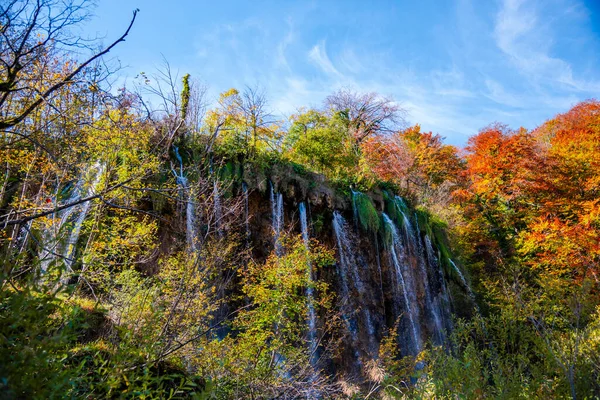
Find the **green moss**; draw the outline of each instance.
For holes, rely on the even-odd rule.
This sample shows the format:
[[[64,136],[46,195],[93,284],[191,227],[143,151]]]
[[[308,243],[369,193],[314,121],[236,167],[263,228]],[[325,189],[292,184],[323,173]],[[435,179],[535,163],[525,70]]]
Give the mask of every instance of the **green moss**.
[[[453,257],[449,246],[449,242],[446,233],[447,226],[446,223],[423,210],[418,210],[416,215],[420,216],[420,226],[425,228],[432,241],[432,243],[439,252],[439,261],[448,276],[452,276],[456,274],[455,270],[451,266],[450,261]],[[421,226],[421,220],[423,223]]]
[[[307,168],[303,165],[298,163],[292,162],[290,162],[295,173],[301,176],[307,176],[308,172]]]
[[[315,234],[320,234],[322,231],[325,225],[325,219],[323,214],[314,214],[312,217],[312,222],[311,226]]]
[[[385,213],[400,227],[404,227],[404,218],[403,214],[409,217],[411,212],[410,209],[404,200],[400,197],[393,194],[393,193],[386,190],[382,190],[384,199]]]
[[[385,212],[391,219],[395,221],[397,216],[397,210],[394,198],[387,190],[383,190],[382,193],[383,193]]]
[[[425,231],[426,234],[431,238],[433,238],[432,230],[430,224],[430,216],[428,212],[426,210],[422,209],[416,209],[415,214],[418,225],[421,232]]]
[[[381,224],[379,215],[370,197],[360,192],[353,192],[353,198],[354,206],[361,226],[365,231],[372,232],[378,232]]]
[[[449,261],[452,255],[447,245],[447,241],[444,232],[436,227],[436,228],[433,229],[434,237],[434,244],[438,249],[440,253],[440,262],[445,266],[449,267]]]
[[[189,73],[182,76],[182,86],[183,86],[181,94],[181,117],[182,121],[185,121],[188,111],[189,104],[190,98],[190,86],[189,81],[190,75]]]

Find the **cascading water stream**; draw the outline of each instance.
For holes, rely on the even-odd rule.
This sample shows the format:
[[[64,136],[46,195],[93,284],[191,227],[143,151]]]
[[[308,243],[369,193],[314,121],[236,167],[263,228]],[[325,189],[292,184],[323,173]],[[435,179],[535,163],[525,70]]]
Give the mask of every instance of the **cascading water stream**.
[[[410,219],[405,211],[407,208],[403,199],[399,196],[395,196],[395,203],[397,211],[401,214],[403,222],[403,232],[407,242],[410,246],[413,256],[416,258],[419,269],[420,281],[422,282],[425,296],[425,309],[431,316],[434,327],[434,334],[439,343],[443,343],[445,340],[444,325],[442,319],[442,313],[440,305],[434,299],[427,269],[425,254],[420,237],[420,229],[418,225],[418,219],[415,214],[416,230],[413,226]]]
[[[409,287],[405,280],[398,254],[402,252],[402,248],[398,231],[392,220],[383,212],[382,216],[392,235],[392,247],[390,251],[397,278],[402,288],[406,311],[410,322],[415,353],[419,353],[421,349],[421,344],[419,330],[417,323],[419,319],[418,311],[416,303],[416,295],[414,287]]]
[[[284,209],[283,204],[283,198],[282,193],[275,193],[273,185],[271,183],[270,188],[271,188],[270,195],[271,206],[272,216],[272,226],[274,241],[275,250],[277,255],[280,256],[282,255],[282,247],[280,241],[280,237],[281,231],[283,227],[284,221],[283,213]]]
[[[272,182],[270,185],[271,220],[273,235],[274,246],[276,255],[280,258],[283,254],[283,248],[280,241],[280,237],[284,222],[284,212],[283,197],[282,193],[275,193],[275,192]],[[275,365],[280,369],[279,373],[283,378],[287,379],[291,378],[290,372],[286,369],[287,359],[281,354],[277,352],[274,355]],[[277,331],[279,328],[277,322],[274,327]]]
[[[308,328],[309,348],[311,356],[311,364],[314,366],[317,360],[317,333],[316,328],[317,320],[314,305],[314,300],[313,275],[311,260],[307,260],[307,265],[308,285],[306,293],[307,297],[308,313]],[[303,241],[308,255],[310,248],[307,213],[305,203],[301,202],[299,205],[299,215]]]
[[[77,244],[79,238],[82,225],[88,213],[92,203],[89,201],[79,205],[78,215],[73,228],[69,236],[64,254],[67,273],[71,273]],[[96,170],[94,180],[91,186],[85,192],[83,196],[86,197],[92,194],[98,185],[104,171],[104,166],[95,163],[94,169]]]
[[[53,215],[53,218],[59,217],[59,222],[49,229],[45,230],[42,236],[43,249],[40,253],[40,267],[42,275],[46,273],[51,263],[55,260],[57,256],[61,256],[64,260],[67,273],[71,273],[76,249],[76,245],[80,235],[82,225],[88,213],[92,203],[88,201],[64,210],[57,215]],[[94,192],[100,181],[104,167],[98,163],[89,168],[95,179],[90,184],[86,186],[83,178],[76,184],[70,197],[66,200],[65,204],[72,203],[89,196]],[[65,224],[70,221],[73,221],[73,226],[63,247],[59,239],[60,232]],[[63,275],[62,282],[64,283],[68,275]]]
[[[188,180],[183,171],[183,161],[177,146],[173,146],[173,150],[176,158],[179,163],[179,172],[178,174],[174,168],[172,171],[176,179],[177,184],[180,186],[180,195],[186,204],[186,240],[190,251],[195,252],[197,249],[197,237],[195,213],[195,205],[191,198],[191,194],[188,185]]]
[[[75,211],[77,207],[69,207],[61,212],[53,214],[51,227],[45,229],[42,235],[42,249],[39,254],[40,264],[40,270],[42,275],[46,274],[50,265],[60,254],[60,240],[59,235],[65,223]],[[65,202],[66,205],[77,201],[81,198],[80,187],[82,181],[78,182],[71,195]],[[58,222],[53,221],[58,218]]]
[[[336,211],[333,214],[333,227],[335,232],[340,258],[340,262],[342,266],[342,271],[341,271],[343,287],[347,296],[349,292],[348,278],[347,274],[350,273],[353,285],[354,285],[359,293],[364,293],[364,287],[362,279],[358,270],[358,266],[354,256],[353,247],[352,243],[346,230],[346,221],[340,213]]]
[[[350,279],[360,298],[365,294],[365,290],[363,281],[358,270],[359,264],[353,249],[353,245],[347,230],[347,224],[345,220],[339,212],[334,211],[333,216],[333,226],[339,253],[340,265],[339,271],[342,282],[341,288],[343,305],[349,303],[350,287]],[[374,337],[376,333],[372,322],[372,318],[368,307],[362,307],[361,309],[368,334],[369,344],[371,352],[376,352],[376,345],[374,342]],[[354,344],[359,343],[358,332],[358,323],[354,317],[348,317],[347,313],[343,313]]]
[[[477,310],[479,313],[479,308],[475,298],[475,296],[470,285],[467,281],[465,277],[460,269],[451,258],[449,261],[453,268],[457,273],[463,285],[467,291],[467,293]]]
[[[351,187],[350,186],[352,200],[353,214],[353,218],[356,232],[357,230],[358,232],[359,216],[358,211],[358,207],[356,203],[357,199],[357,196],[361,194],[360,192],[356,191]]]
[[[441,257],[439,253],[437,257],[430,239],[429,235],[425,235],[425,253],[430,263],[434,263],[437,268],[438,279],[441,289],[441,297],[437,298],[438,307],[442,312],[442,321],[448,330],[452,330],[452,324],[450,316],[450,306],[451,302],[449,297],[443,270],[442,271]]]

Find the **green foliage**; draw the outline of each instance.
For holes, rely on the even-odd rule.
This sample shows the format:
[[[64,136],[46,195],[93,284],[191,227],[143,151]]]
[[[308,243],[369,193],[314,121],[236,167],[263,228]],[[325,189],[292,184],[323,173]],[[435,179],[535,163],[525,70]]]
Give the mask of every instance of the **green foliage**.
[[[167,363],[144,367],[145,360],[138,347],[130,347],[122,343],[118,345],[98,339],[101,334],[110,330],[110,323],[106,310],[96,303],[82,298],[72,297],[65,293],[51,293],[45,288],[24,287],[18,290],[3,289],[0,294],[0,356],[3,361],[0,365],[0,389],[3,398],[49,399],[94,397],[99,398],[177,398],[188,397],[198,388],[198,382],[188,378],[180,368]]]
[[[219,398],[251,397],[253,393],[260,393],[260,397],[278,397],[289,386],[307,378],[300,375],[306,373],[309,362],[308,345],[304,341],[306,327],[305,322],[308,311],[305,292],[310,284],[318,295],[315,302],[315,308],[329,309],[331,305],[331,299],[327,293],[327,285],[322,282],[310,282],[308,272],[308,263],[316,270],[334,263],[333,253],[317,243],[312,243],[311,248],[307,253],[301,237],[282,237],[283,256],[272,253],[264,264],[250,263],[244,271],[240,271],[244,281],[242,290],[249,305],[239,312],[232,323],[232,329],[236,332],[235,336],[230,335],[220,341],[211,341],[196,361],[210,377],[215,386],[215,392]]]
[[[323,230],[325,227],[325,221],[327,220],[323,214],[313,214],[312,217],[312,229],[314,230],[315,234],[320,234]]]
[[[353,150],[353,140],[348,131],[347,122],[337,115],[329,117],[322,113],[311,110],[292,118],[292,125],[285,139],[284,147],[288,158],[295,163],[301,164],[317,172],[323,173],[335,179],[350,174],[357,162],[356,154]]]
[[[62,366],[64,360],[67,356],[67,344],[75,337],[74,323],[68,323],[61,329],[63,322],[58,312],[62,305],[57,297],[27,287],[24,291],[9,290],[5,289],[0,292],[0,356],[3,361],[0,365],[0,390],[9,398],[56,398],[62,392],[67,390],[71,376]]]
[[[453,352],[435,351],[427,351],[423,353],[426,369],[414,387],[410,388],[410,398],[454,398],[458,392],[466,398],[496,398],[500,399],[531,398],[570,398],[570,386],[564,373],[554,361],[554,355],[541,343],[542,339],[536,329],[524,319],[524,315],[509,309],[485,319],[477,317],[470,321],[457,320],[451,337]],[[574,368],[578,371],[575,384],[578,393],[598,393],[599,387],[596,379],[592,378],[597,372],[590,368],[599,357],[583,351]],[[586,333],[579,345],[583,348],[598,349],[598,325],[593,324],[586,329]]]
[[[189,81],[190,75],[189,73],[182,76],[182,80],[181,103],[181,120],[185,122],[187,116],[190,98],[190,88]]]

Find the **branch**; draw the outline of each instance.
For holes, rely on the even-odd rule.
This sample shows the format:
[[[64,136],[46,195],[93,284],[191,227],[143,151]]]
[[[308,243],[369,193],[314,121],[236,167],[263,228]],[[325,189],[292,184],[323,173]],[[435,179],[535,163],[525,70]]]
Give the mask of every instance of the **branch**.
[[[134,10],[132,19],[127,29],[123,35],[104,50],[98,53],[81,64],[81,65],[68,75],[61,81],[57,83],[48,89],[34,102],[20,115],[9,120],[0,122],[0,130],[4,130],[16,125],[21,122],[32,112],[46,99],[54,92],[68,83],[87,66],[95,60],[111,51],[118,43],[125,41],[125,38],[129,33],[135,21],[139,9]]]
[[[15,220],[10,221],[8,220],[10,213],[7,217],[7,220],[0,224],[5,228],[8,226],[18,225],[29,221],[49,215],[63,210],[98,198],[102,197],[106,194],[128,183],[135,178],[131,178],[123,182],[117,184],[111,187],[100,193],[89,196],[70,203],[55,207],[55,208]]]

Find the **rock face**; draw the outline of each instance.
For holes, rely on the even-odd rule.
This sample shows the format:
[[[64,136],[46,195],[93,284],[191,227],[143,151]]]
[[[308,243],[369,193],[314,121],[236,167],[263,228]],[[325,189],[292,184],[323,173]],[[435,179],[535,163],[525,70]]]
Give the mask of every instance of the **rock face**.
[[[358,375],[366,360],[377,358],[381,340],[393,327],[397,326],[397,341],[401,355],[413,355],[419,352],[428,341],[436,345],[445,345],[451,328],[451,298],[440,255],[429,230],[420,227],[415,213],[408,208],[401,198],[379,192],[367,194],[378,213],[381,223],[379,230],[375,232],[366,231],[355,219],[356,209],[351,202],[353,197],[338,193],[317,177],[303,177],[279,171],[275,178],[266,185],[255,180],[248,182],[249,235],[254,258],[265,259],[275,246],[273,239],[274,228],[299,234],[303,232],[299,211],[302,207],[307,219],[307,233],[336,251],[336,267],[312,271],[312,279],[326,281],[336,295],[338,309],[342,317],[341,331],[342,349],[330,363],[329,368]],[[314,322],[307,321],[307,335],[314,335],[322,328],[324,315],[317,315]],[[282,204],[281,215],[273,214]],[[387,215],[384,211],[391,211],[395,215]]]

